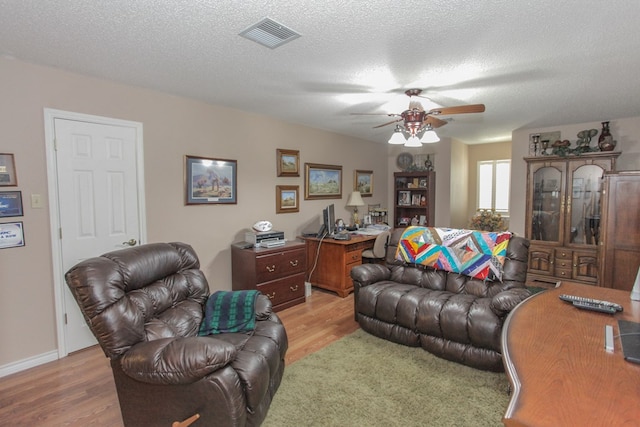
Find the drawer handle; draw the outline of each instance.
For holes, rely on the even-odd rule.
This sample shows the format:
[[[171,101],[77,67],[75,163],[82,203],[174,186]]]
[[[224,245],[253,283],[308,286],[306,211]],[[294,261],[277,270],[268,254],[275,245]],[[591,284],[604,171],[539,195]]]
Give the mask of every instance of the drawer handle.
[[[276,293],[275,291],[271,294],[267,293],[267,297],[271,300],[273,300],[275,297]]]
[[[293,260],[295,261],[290,261],[290,265],[293,267],[294,267],[298,266],[299,262],[298,260]]]
[[[564,271],[560,273],[561,276],[565,276],[566,274]]]
[[[290,286],[290,290],[293,292],[297,291],[298,289],[298,285],[294,286]]]
[[[272,267],[266,266],[266,268],[270,273],[275,272],[276,268],[276,266],[274,265],[270,266]]]

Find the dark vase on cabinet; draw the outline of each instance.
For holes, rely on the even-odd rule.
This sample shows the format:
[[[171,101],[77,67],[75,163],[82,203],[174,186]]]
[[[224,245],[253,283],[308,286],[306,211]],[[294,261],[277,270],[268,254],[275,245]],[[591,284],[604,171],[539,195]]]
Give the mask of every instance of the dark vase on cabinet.
[[[561,280],[571,280],[585,284],[600,285],[599,259],[601,248],[602,178],[605,172],[615,170],[615,161],[621,152],[602,152],[585,155],[564,157],[558,156],[532,157],[525,158],[527,165],[527,196],[526,203],[525,234],[530,242],[527,282],[535,286],[536,282],[543,285],[552,285]]]
[[[394,173],[394,210],[393,227],[406,227],[411,225],[434,226],[435,210],[435,172],[431,171],[424,171],[420,172],[398,172]]]

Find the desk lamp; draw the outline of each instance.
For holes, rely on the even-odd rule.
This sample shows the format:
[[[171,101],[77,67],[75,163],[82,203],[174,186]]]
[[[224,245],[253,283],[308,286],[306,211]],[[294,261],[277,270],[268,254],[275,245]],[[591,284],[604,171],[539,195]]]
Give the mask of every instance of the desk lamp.
[[[354,209],[353,220],[355,225],[359,226],[360,222],[358,216],[358,207],[366,205],[362,199],[360,191],[353,191],[350,195],[347,204],[348,207],[353,207]]]

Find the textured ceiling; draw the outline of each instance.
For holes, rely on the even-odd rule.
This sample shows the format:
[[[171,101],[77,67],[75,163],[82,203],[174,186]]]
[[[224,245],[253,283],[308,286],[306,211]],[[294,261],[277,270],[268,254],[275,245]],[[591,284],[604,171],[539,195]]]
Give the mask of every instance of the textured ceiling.
[[[485,103],[486,113],[450,116],[453,120],[437,131],[441,136],[452,137],[469,144],[510,140],[512,130],[639,116],[640,2],[633,0],[592,1],[588,0],[432,0],[428,1],[346,0],[305,1],[153,0],[0,0],[0,55],[166,92],[382,143],[387,141],[394,127],[372,128],[390,120],[387,116],[357,116],[349,113],[400,112],[409,105],[404,89],[417,87],[437,105],[450,106],[471,103]],[[300,38],[273,50],[238,36],[241,31],[268,16],[301,34]]]

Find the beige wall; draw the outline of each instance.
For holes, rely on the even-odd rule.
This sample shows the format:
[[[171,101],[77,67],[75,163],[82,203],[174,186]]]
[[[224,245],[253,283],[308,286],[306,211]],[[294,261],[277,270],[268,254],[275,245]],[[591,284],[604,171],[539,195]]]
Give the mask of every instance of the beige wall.
[[[22,191],[24,203],[24,217],[14,219],[24,221],[26,247],[0,250],[0,368],[51,352],[57,348],[48,205],[41,209],[31,209],[30,194],[47,195],[43,108],[49,108],[140,122],[144,128],[144,153],[148,242],[184,240],[195,247],[212,290],[231,289],[230,243],[244,239],[244,232],[257,220],[268,219],[291,240],[305,229],[318,229],[320,211],[329,203],[335,203],[337,217],[349,218],[350,212],[344,205],[353,186],[354,169],[374,170],[374,194],[364,202],[386,204],[388,197],[386,181],[389,160],[386,145],[374,143],[277,121],[261,116],[206,104],[193,100],[70,73],[0,57],[0,127],[3,132],[0,152],[14,153],[19,185],[15,189]],[[343,167],[342,200],[301,201],[299,213],[275,215],[275,185],[300,185],[300,195],[304,194],[304,178],[276,178],[276,148],[300,150],[302,170],[305,162],[339,165]],[[184,206],[183,163],[185,154],[238,160],[238,205]]]
[[[526,163],[522,158],[528,156],[529,140],[531,134],[560,131],[562,139],[568,139],[574,148],[577,137],[577,133],[583,130],[595,128],[601,130],[601,121],[575,124],[543,128],[520,129],[512,132],[512,167],[510,201],[510,230],[524,235],[525,228],[524,224],[526,203]],[[610,119],[610,127],[614,140],[618,140],[615,151],[622,151],[621,156],[617,159],[616,170],[640,170],[640,117],[631,117],[633,118]],[[591,142],[591,146],[597,146],[597,135]],[[607,117],[602,120],[609,120]]]

